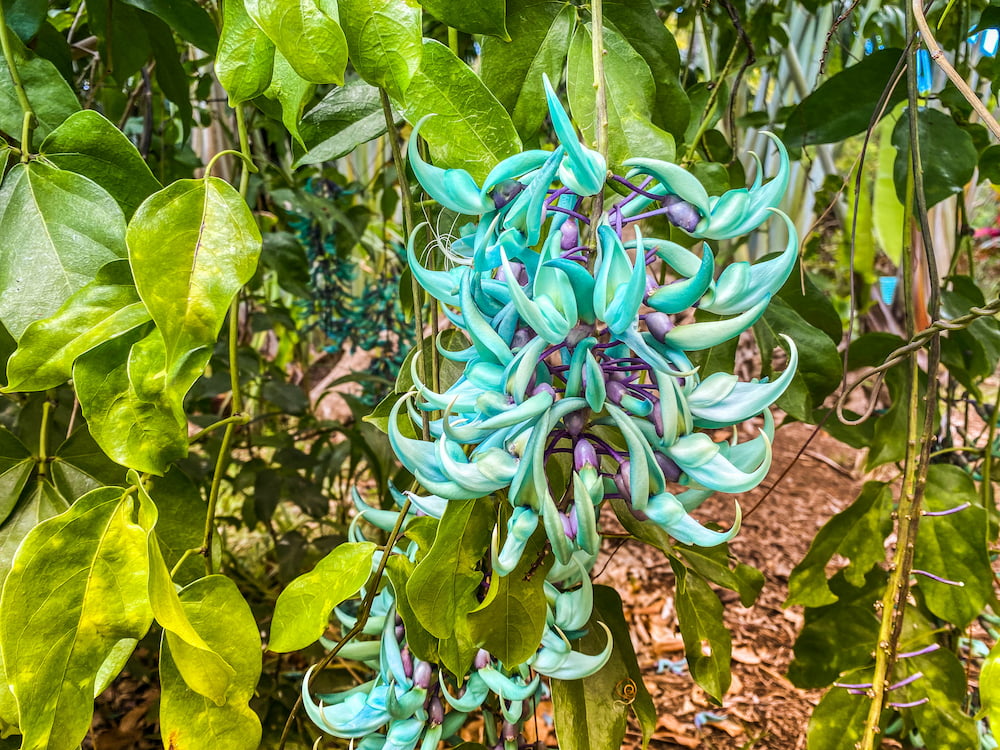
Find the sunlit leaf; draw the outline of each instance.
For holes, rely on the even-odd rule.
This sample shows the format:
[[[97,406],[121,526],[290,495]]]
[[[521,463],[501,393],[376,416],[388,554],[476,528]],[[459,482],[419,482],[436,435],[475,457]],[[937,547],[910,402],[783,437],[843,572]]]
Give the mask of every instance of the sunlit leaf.
[[[133,520],[136,499],[121,488],[102,488],[89,493],[65,512],[36,526],[23,541],[0,598],[0,645],[20,711],[20,726],[24,736],[23,747],[75,750],[84,737],[90,725],[98,673],[106,660],[121,661],[119,642],[141,639],[150,625],[151,615],[147,594],[148,566],[146,547],[147,528]],[[37,597],[39,589],[59,592],[59,596]]]
[[[331,161],[349,153],[362,143],[366,143],[384,134],[387,129],[381,100],[378,89],[360,80],[353,80],[343,86],[334,88],[313,108],[305,115],[299,126],[302,138],[310,150],[296,161],[296,166]]]
[[[124,216],[112,197],[95,183],[85,177],[49,166],[38,160],[12,167],[0,187],[0,318],[9,332],[18,340],[30,322],[52,316],[71,295],[91,281],[102,266],[126,254],[124,242]]]
[[[357,593],[370,576],[375,545],[367,542],[341,544],[319,562],[313,570],[296,578],[280,595],[275,606],[269,649],[280,653],[295,651],[314,643],[326,630],[332,609]]]
[[[223,5],[223,23],[215,65],[215,71],[219,81],[228,94],[230,103],[235,105],[261,95],[268,87],[271,81],[275,47],[273,43],[251,19],[247,13],[243,0],[228,0]]]
[[[35,465],[32,453],[18,438],[5,427],[0,427],[0,529],[4,522],[13,510],[22,492]]]
[[[274,55],[273,68],[270,83],[262,96],[277,103],[281,110],[276,114],[293,137],[304,147],[306,147],[299,132],[299,120],[307,103],[312,96],[315,85],[304,79],[295,71],[281,52],[276,50]]]
[[[37,391],[57,387],[70,378],[73,364],[79,356],[107,341],[128,332],[149,321],[150,317],[137,293],[127,260],[111,262],[99,271],[94,280],[74,293],[51,317],[31,323],[21,336],[18,347],[7,366],[9,391]]]
[[[361,77],[371,85],[383,88],[397,98],[401,97],[419,66],[422,53],[421,9],[415,0],[339,0],[339,9],[351,61]]]
[[[336,5],[328,2],[319,3],[315,0],[246,0],[245,5],[249,15],[271,40],[299,76],[311,83],[322,84],[332,83],[343,84],[348,55],[347,43],[343,32],[336,18]]]
[[[253,614],[234,583],[224,576],[214,575],[197,580],[179,593],[186,617],[212,650],[220,655],[235,671],[223,705],[218,705],[190,689],[181,676],[170,644],[165,640],[161,643],[160,670],[161,691],[160,726],[165,745],[180,750],[257,750],[261,740],[261,722],[248,705],[260,677],[262,664],[260,637]]]

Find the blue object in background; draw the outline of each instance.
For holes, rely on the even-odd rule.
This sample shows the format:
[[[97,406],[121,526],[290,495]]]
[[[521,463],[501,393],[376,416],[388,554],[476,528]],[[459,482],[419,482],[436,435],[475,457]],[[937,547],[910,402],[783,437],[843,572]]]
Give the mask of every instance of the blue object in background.
[[[929,53],[926,49],[921,49],[916,52],[917,86],[919,96],[927,96],[931,92],[933,80],[933,70],[931,58]]]
[[[881,300],[887,305],[892,305],[894,301],[899,279],[895,276],[883,276],[878,279]]]

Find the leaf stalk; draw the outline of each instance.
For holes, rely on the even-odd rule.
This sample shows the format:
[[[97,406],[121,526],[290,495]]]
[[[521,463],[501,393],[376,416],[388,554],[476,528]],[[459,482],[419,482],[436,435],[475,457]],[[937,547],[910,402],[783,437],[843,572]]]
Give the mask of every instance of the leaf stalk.
[[[2,4],[0,4],[0,45],[11,78],[13,83],[18,101],[23,113],[21,144],[21,163],[28,163],[33,130],[36,122],[36,117],[28,97],[17,67]]]

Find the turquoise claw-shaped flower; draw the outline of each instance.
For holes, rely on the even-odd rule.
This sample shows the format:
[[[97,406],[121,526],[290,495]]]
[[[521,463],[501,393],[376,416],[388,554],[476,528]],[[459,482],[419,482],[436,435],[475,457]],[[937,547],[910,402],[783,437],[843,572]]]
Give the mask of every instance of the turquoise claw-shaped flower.
[[[463,169],[443,169],[427,163],[421,156],[417,147],[419,131],[422,126],[432,115],[427,115],[419,120],[413,129],[410,139],[407,154],[417,180],[432,198],[447,208],[461,214],[470,215],[479,215],[494,209],[493,201],[484,195],[470,174]]]
[[[566,113],[547,76],[543,73],[543,83],[552,124],[560,144],[566,148],[566,158],[559,170],[560,180],[579,196],[588,196],[595,195],[603,190],[607,172],[606,160],[600,153],[585,147],[581,144]]]
[[[762,299],[745,311],[731,318],[715,321],[697,322],[675,327],[666,334],[663,342],[667,345],[683,351],[697,351],[710,348],[733,338],[756,323],[766,310],[771,296],[767,295]]]
[[[636,228],[636,260],[634,264],[630,261],[619,236],[608,225],[598,226],[599,252],[597,263],[594,290],[594,308],[596,316],[606,322],[612,333],[619,334],[629,329],[634,322],[643,299],[646,283],[645,260],[641,235]]]
[[[507,524],[507,535],[502,548],[494,555],[493,568],[496,574],[503,576],[509,575],[519,564],[525,548],[530,538],[538,526],[539,514],[532,507],[522,505],[514,508]]]
[[[761,440],[765,448],[765,457],[753,471],[743,471],[729,460],[719,444],[715,443],[706,433],[696,433],[682,437],[672,446],[664,449],[664,453],[675,462],[690,480],[710,489],[730,493],[744,492],[756,486],[766,475],[770,467],[771,453],[770,438],[763,430],[757,440]]]
[[[741,507],[736,503],[736,516],[732,526],[727,532],[720,532],[707,529],[690,516],[683,504],[676,496],[668,492],[663,492],[651,498],[642,513],[652,521],[665,530],[680,543],[705,547],[715,546],[730,541],[739,531],[742,519]]]
[[[566,636],[556,628],[546,628],[543,634],[541,647],[528,662],[534,671],[553,679],[566,680],[580,679],[594,674],[606,664],[613,650],[613,639],[610,631],[604,623],[598,622],[607,635],[606,645],[600,653],[591,655],[572,650]]]

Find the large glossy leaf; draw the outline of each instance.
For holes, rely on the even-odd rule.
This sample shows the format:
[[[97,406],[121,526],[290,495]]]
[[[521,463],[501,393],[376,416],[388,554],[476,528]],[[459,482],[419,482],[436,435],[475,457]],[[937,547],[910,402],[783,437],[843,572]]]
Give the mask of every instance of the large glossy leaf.
[[[81,108],[75,93],[54,65],[46,59],[32,55],[16,39],[12,39],[15,63],[38,123],[32,139],[38,143],[69,116]],[[0,130],[8,135],[13,140],[19,142],[22,136],[23,113],[4,56],[0,56]]]
[[[806,322],[801,315],[778,296],[772,299],[765,313],[753,328],[760,349],[764,374],[773,377],[772,353],[778,346],[787,350],[787,344],[777,335],[783,333],[794,339],[799,355],[799,365],[790,385],[776,403],[791,416],[802,421],[810,421],[814,408],[820,406],[825,398],[839,385],[841,379],[842,361],[835,342],[823,331]]]
[[[688,546],[677,543],[674,548],[690,567],[710,582],[738,593],[742,606],[749,607],[756,601],[765,582],[764,574],[755,568],[740,562],[730,555],[727,544],[722,544],[711,547]]]
[[[247,14],[243,0],[229,0],[223,4],[223,23],[215,65],[216,75],[229,96],[230,105],[235,105],[261,95],[270,85],[274,58],[275,45]]]
[[[519,564],[509,575],[492,579],[491,586],[496,586],[496,592],[487,595],[488,604],[469,615],[469,622],[473,638],[505,664],[521,664],[538,649],[544,629],[547,609],[543,590],[544,578],[552,564],[552,555],[541,556],[541,564],[537,564],[546,542],[543,530],[539,529],[526,546]]]
[[[187,550],[201,547],[204,530],[207,504],[196,484],[177,467],[173,467],[162,477],[152,477],[148,485],[150,494],[157,499],[158,519],[156,526],[156,535],[166,564],[171,572]],[[204,557],[190,557],[172,577],[177,583],[186,584],[204,575]],[[222,550],[217,546],[213,551],[217,563]]]
[[[432,15],[443,23],[465,32],[477,34],[483,34],[508,38],[505,21],[506,0],[482,0],[478,2],[469,2],[465,0],[421,0],[421,5]]]
[[[446,47],[438,42],[424,39],[421,65],[404,94],[403,115],[413,125],[426,115],[431,115],[419,132],[427,140],[434,162],[441,167],[466,169],[477,180],[483,179],[497,162],[521,150],[521,143],[513,124],[503,107],[475,73]]]
[[[898,661],[893,680],[901,680],[918,674],[923,676],[893,692],[892,699],[900,703],[914,703],[926,699],[926,703],[902,710],[905,717],[912,718],[927,748],[974,748],[980,745],[975,719],[965,712],[963,704],[966,700],[967,682],[965,667],[955,654],[945,648],[930,653]]]
[[[237,191],[221,179],[210,178],[178,181],[149,198],[138,210],[128,228],[127,237],[129,257],[139,294],[163,338],[166,354],[167,382],[194,380],[204,367],[202,356],[205,350],[214,346],[232,300],[253,275],[261,249],[261,236],[250,210]]]
[[[224,576],[212,575],[198,580],[181,591],[180,598],[186,617],[212,650],[218,653],[235,671],[223,705],[218,705],[190,689],[181,676],[171,644],[166,640],[161,643],[160,676],[162,692],[160,714],[161,734],[167,746],[185,750],[255,750],[260,746],[261,732],[260,721],[248,705],[260,676],[262,663],[260,637],[252,612],[233,582]]]
[[[391,555],[387,563],[386,572],[394,591],[397,613],[404,622],[407,644],[414,655],[425,661],[439,662],[438,640],[425,630],[413,611],[406,593],[406,585],[416,564],[404,555]]]
[[[642,57],[649,67],[656,85],[656,97],[652,117],[653,122],[677,137],[683,136],[690,117],[691,106],[679,80],[680,56],[677,44],[650,0],[604,0],[604,23],[618,32]]]
[[[50,464],[51,479],[63,497],[72,502],[92,490],[102,486],[111,485],[125,486],[125,472],[122,467],[109,459],[95,442],[86,425],[80,425],[70,437],[57,448]]]
[[[296,578],[280,595],[275,606],[269,649],[281,653],[299,650],[317,641],[327,628],[331,611],[344,601],[356,595],[371,574],[375,545],[367,542],[341,544],[320,561],[313,570]]]
[[[860,586],[871,567],[885,560],[884,541],[892,527],[893,496],[891,486],[881,482],[867,482],[856,500],[847,508],[830,519],[815,536],[806,555],[793,571],[789,579],[789,595],[784,606],[800,604],[810,607],[819,607],[837,602],[837,597],[828,585],[827,567],[836,555],[849,560],[843,572],[851,586]]]
[[[629,626],[623,614],[621,598],[615,589],[605,586],[594,586],[594,612],[589,627],[589,633],[580,642],[581,649],[592,654],[604,646],[605,632],[597,623],[604,623],[611,631],[614,647],[608,662],[596,673],[582,680],[552,680],[552,696],[556,729],[560,750],[590,750],[594,748],[622,748],[629,713],[634,712],[639,719],[643,734],[642,746],[646,747],[657,723],[657,713],[651,697],[643,682],[641,671],[632,645]],[[623,699],[625,685],[633,687],[628,700]]]
[[[914,567],[962,585],[949,585],[921,576],[916,579],[929,611],[960,628],[965,628],[993,597],[993,577],[986,541],[986,512],[979,503],[978,493],[971,477],[956,466],[945,464],[932,464],[928,470],[924,501],[925,510],[933,512],[945,511],[969,502],[970,507],[953,514],[941,516],[925,516],[921,522],[914,554]]]
[[[400,98],[419,67],[422,51],[421,9],[415,0],[339,0],[339,9],[351,61],[361,77],[370,84],[386,89],[393,97]]]
[[[137,149],[125,135],[107,119],[93,110],[83,110],[70,116],[44,140],[39,152],[57,167],[88,177],[107,191],[119,204],[127,219],[131,217],[142,201],[161,187]]]
[[[137,293],[127,260],[119,260],[108,264],[99,271],[94,280],[74,293],[51,317],[31,323],[22,334],[17,349],[7,364],[8,391],[39,391],[56,387],[69,379],[73,364],[79,356],[107,341],[128,332],[149,321],[150,317]]]
[[[86,16],[88,28],[98,37],[99,44],[98,50],[107,67],[107,71],[116,81],[125,84],[130,76],[138,72],[147,61],[152,53],[148,31],[143,21],[144,12],[123,3],[92,3],[86,4]],[[159,66],[157,66],[157,79],[159,79]],[[158,23],[162,23],[157,18],[151,17]]]
[[[551,0],[510,0],[507,19],[510,41],[504,41],[495,37],[485,37],[482,42],[481,65],[482,80],[508,111],[519,134],[524,138],[532,136],[543,122],[547,112],[545,94],[542,84],[542,74],[546,73],[553,82],[560,79],[576,17],[576,10],[568,4]]]
[[[45,0],[3,0],[3,8],[7,26],[24,42],[29,41],[39,30],[46,18],[49,3]]]
[[[5,427],[0,427],[0,529],[4,522],[13,510],[22,492],[35,465],[32,453],[18,438]]]
[[[177,109],[182,125],[182,138],[186,139],[194,124],[191,87],[191,79],[181,62],[180,54],[170,26],[155,15],[139,10],[136,12],[137,20],[148,36],[152,53],[156,63],[154,70],[156,81],[166,97]],[[119,13],[124,6],[115,6],[115,14]]]
[[[783,135],[784,144],[791,149],[798,149],[806,145],[837,142],[863,131],[868,127],[884,90],[888,85],[901,55],[900,49],[877,50],[858,63],[835,74],[802,100],[789,115]],[[889,111],[906,96],[905,85],[896,85],[885,111]]]
[[[316,86],[302,78],[292,67],[282,53],[276,49],[274,54],[273,69],[270,83],[263,95],[265,99],[275,101],[279,107],[274,117],[280,118],[285,127],[300,145],[306,146],[299,132],[299,120],[306,105],[311,98]]]
[[[344,73],[348,58],[347,42],[344,33],[336,19],[336,5],[315,0],[246,0],[246,10],[250,16],[272,41],[298,75],[309,82],[319,84],[344,83]]]
[[[384,134],[387,129],[379,90],[361,80],[353,80],[343,86],[334,88],[312,109],[305,115],[299,126],[300,135],[310,150],[296,161],[296,166],[314,164],[339,158],[351,152],[359,145],[370,141]]]
[[[604,40],[606,53],[604,57],[608,112],[608,156],[611,164],[619,164],[631,157],[643,156],[672,162],[675,155],[674,137],[652,123],[651,119],[656,93],[655,83],[649,67],[636,50],[613,29],[604,28]],[[588,142],[593,145],[596,139],[596,100],[595,96],[591,30],[589,24],[578,24],[570,46],[567,73],[568,95],[573,117]]]
[[[121,0],[128,4],[158,17],[183,39],[209,54],[214,54],[219,41],[214,22],[208,12],[195,0]]]
[[[152,618],[147,594],[148,564],[146,545],[148,527],[134,521],[135,499],[121,488],[102,488],[89,493],[65,512],[36,526],[22,542],[0,599],[0,647],[20,711],[24,750],[75,750],[84,737],[90,725],[99,671],[109,658],[119,665],[122,659],[121,641],[132,644],[144,635]],[[59,591],[59,596],[39,596],[38,591]]]
[[[920,145],[921,171],[928,208],[961,191],[971,179],[977,165],[977,151],[970,134],[962,128],[946,113],[940,110],[925,108],[918,111],[917,122],[918,138]],[[892,143],[897,149],[893,172],[897,198],[902,202],[904,197],[908,162],[910,158],[909,109],[905,109],[892,131]]]
[[[50,483],[40,480],[23,493],[13,512],[0,527],[0,588],[10,571],[15,551],[28,532],[44,520],[66,510],[69,506]],[[18,707],[13,693],[9,687],[9,683],[1,652],[0,655],[0,736],[7,734],[7,727],[14,728],[18,726]]]
[[[723,623],[723,607],[718,597],[700,575],[671,561],[677,582],[675,599],[679,624],[684,645],[687,662],[692,676],[711,698],[720,704],[731,683],[730,661],[732,649],[731,635]]]
[[[76,291],[91,281],[103,265],[125,255],[124,236],[124,216],[112,197],[95,183],[85,177],[34,161],[26,165],[16,165],[6,176],[0,189],[0,319],[16,340],[31,322],[51,316]]]
[[[407,596],[417,617],[428,632],[440,639],[449,638],[454,631],[456,620],[475,609],[479,603],[475,592],[484,578],[477,565],[488,548],[495,519],[495,505],[486,500],[450,501],[439,524],[433,547],[416,567],[407,585]]]
[[[183,395],[191,383],[187,383],[182,390],[176,387],[166,390],[163,386],[165,359],[165,349],[159,332],[155,330],[143,339],[133,333],[110,341],[86,353],[77,360],[73,373],[82,412],[97,443],[112,460],[139,471],[162,475],[171,462],[187,455],[187,427],[182,408]],[[146,381],[157,376],[160,383],[158,388]],[[205,352],[200,362],[202,368],[207,362],[209,353]]]

